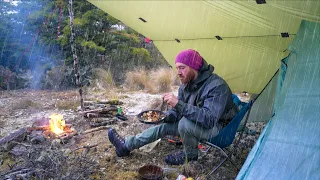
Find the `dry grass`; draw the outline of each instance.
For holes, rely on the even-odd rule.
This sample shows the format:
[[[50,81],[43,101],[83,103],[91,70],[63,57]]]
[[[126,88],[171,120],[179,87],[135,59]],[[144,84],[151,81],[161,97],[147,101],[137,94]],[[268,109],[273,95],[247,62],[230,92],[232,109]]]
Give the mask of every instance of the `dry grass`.
[[[80,97],[78,90],[79,89],[71,91],[58,92],[54,92],[50,95],[54,98],[59,99],[73,99],[79,97]],[[85,89],[83,88],[82,88],[83,90]]]
[[[126,75],[125,87],[129,88],[131,90],[146,90],[150,93],[159,93],[168,92],[172,91],[171,86],[176,84],[176,74],[172,69],[168,68],[159,68],[161,69],[156,69],[148,71],[141,69],[134,71],[128,72]]]
[[[20,101],[18,101],[13,104],[11,108],[14,110],[20,109],[24,109],[35,108],[40,107],[40,104],[29,99],[23,99]]]
[[[149,92],[153,92],[153,88],[150,82],[150,77],[149,79],[148,73],[146,70],[142,69],[137,69],[139,70],[129,72],[127,73],[126,74],[125,86],[131,90],[148,90]]]
[[[56,106],[59,110],[76,110],[79,105],[80,107],[80,100],[76,99],[72,100],[63,100],[57,101]]]
[[[117,100],[121,99],[120,95],[118,91],[118,89],[114,88],[109,88],[105,89],[103,94],[105,98],[107,98],[109,100]]]
[[[151,77],[150,80],[154,86],[155,89],[157,93],[161,93],[168,92],[172,91],[171,86],[172,85],[173,85],[175,80],[176,74],[172,69],[168,68],[161,68],[151,72],[150,77]]]
[[[93,87],[97,87],[99,89],[103,90],[109,88],[115,87],[115,85],[113,81],[112,73],[109,71],[101,68],[97,68],[92,72],[94,72],[92,84]]]
[[[117,180],[135,180],[139,179],[139,176],[137,172],[129,171],[126,171],[122,172],[118,172],[111,175],[111,176],[109,175],[110,179]],[[108,173],[110,174],[112,173]]]

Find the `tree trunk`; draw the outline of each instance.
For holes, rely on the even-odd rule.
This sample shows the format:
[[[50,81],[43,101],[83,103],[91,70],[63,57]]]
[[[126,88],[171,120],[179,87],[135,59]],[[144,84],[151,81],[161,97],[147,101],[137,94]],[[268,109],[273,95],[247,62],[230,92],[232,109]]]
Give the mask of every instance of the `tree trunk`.
[[[76,52],[75,41],[75,33],[73,27],[73,20],[74,16],[73,11],[73,0],[69,0],[69,4],[68,8],[70,20],[70,25],[71,35],[70,40],[72,55],[73,53],[74,70],[76,81],[76,86],[79,88],[80,100],[81,109],[83,109],[83,99],[82,86],[80,82],[79,66],[78,59]]]

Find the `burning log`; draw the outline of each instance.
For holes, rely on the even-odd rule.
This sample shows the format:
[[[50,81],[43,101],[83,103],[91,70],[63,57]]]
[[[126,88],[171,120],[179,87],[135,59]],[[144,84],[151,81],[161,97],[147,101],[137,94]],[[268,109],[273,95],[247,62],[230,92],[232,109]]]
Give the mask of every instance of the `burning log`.
[[[33,126],[35,127],[30,127],[28,128],[28,132],[37,131],[46,131],[50,130],[50,127],[48,126]]]
[[[32,142],[33,139],[33,144],[37,144],[44,141],[42,140],[44,139],[53,139],[58,138],[62,140],[66,140],[71,138],[78,133],[77,132],[77,131],[71,127],[73,125],[69,124],[66,124],[61,114],[52,114],[49,119],[42,119],[38,120],[38,122],[34,124],[34,126],[28,128],[28,132],[32,132],[34,135],[30,137]],[[36,131],[40,131],[40,135],[36,133],[34,132]],[[35,124],[39,124],[36,127]]]

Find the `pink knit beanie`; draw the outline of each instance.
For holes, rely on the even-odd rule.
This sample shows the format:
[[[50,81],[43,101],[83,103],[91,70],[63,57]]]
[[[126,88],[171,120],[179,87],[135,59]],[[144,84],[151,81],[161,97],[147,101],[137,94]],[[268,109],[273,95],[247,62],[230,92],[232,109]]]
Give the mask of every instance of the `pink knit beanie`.
[[[199,71],[202,68],[203,62],[202,58],[198,52],[194,50],[190,49],[186,50],[184,50],[179,53],[176,57],[175,63],[179,62],[184,64],[190,67],[195,70]]]

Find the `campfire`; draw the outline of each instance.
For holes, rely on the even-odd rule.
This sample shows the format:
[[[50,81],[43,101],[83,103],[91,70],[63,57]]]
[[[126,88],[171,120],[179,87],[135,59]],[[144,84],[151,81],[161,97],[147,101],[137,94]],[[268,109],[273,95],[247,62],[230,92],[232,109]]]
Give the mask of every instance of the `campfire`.
[[[119,106],[122,102],[114,101],[105,101],[97,103],[93,102],[82,111],[79,113],[84,117],[89,124],[90,128],[79,132],[73,127],[68,119],[64,119],[63,114],[52,114],[44,117],[33,119],[33,123],[31,127],[23,127],[15,131],[4,137],[0,138],[0,151],[9,152],[14,156],[19,158],[19,163],[8,164],[9,169],[7,169],[5,173],[0,173],[0,179],[5,176],[5,179],[18,179],[22,177],[32,179],[32,177],[56,177],[57,179],[61,179],[61,177],[78,177],[79,171],[88,176],[92,174],[99,166],[94,160],[87,157],[89,150],[98,146],[98,143],[94,144],[87,143],[86,145],[81,145],[80,140],[85,140],[87,134],[111,128],[107,125],[116,124],[119,120],[123,121],[127,120]],[[69,169],[66,171],[66,164]],[[64,172],[68,172],[67,176]]]
[[[50,117],[49,124],[48,126],[44,126],[45,131],[42,133],[48,138],[58,138],[64,140],[70,139],[71,138],[78,133],[77,132],[73,127],[72,129],[71,124],[66,124],[65,120],[63,120],[63,115],[59,114],[53,114],[48,117]],[[41,126],[40,127],[41,129]]]
[[[87,177],[98,168],[98,164],[94,160],[87,157],[88,152],[91,148],[95,148],[98,144],[91,145],[87,144],[82,146],[79,144],[69,142],[76,142],[76,138],[91,132],[92,130],[79,133],[69,124],[63,119],[63,115],[59,114],[53,114],[48,117],[43,117],[35,120],[35,123],[30,127],[24,127],[0,139],[0,151],[9,152],[14,157],[18,157],[16,162],[12,164],[8,164],[8,168],[5,169],[5,172],[0,172],[0,179],[41,179],[45,177],[50,177],[49,179],[68,177],[65,179],[75,179],[78,175],[79,172],[83,172]]]
[[[72,129],[71,124],[67,124],[63,119],[63,115],[59,114],[51,114],[53,115],[49,115],[50,119],[46,118],[41,119],[36,122],[32,127],[28,128],[28,131],[32,133],[33,132],[37,132],[38,135],[40,131],[41,133],[45,138],[50,139],[57,139],[66,140],[71,138],[78,133],[77,132],[73,127]]]
[[[56,135],[60,135],[60,134],[64,133],[64,129],[66,126],[64,119],[63,121],[63,116],[60,114],[52,114],[50,117],[49,123],[50,131],[56,134]]]

